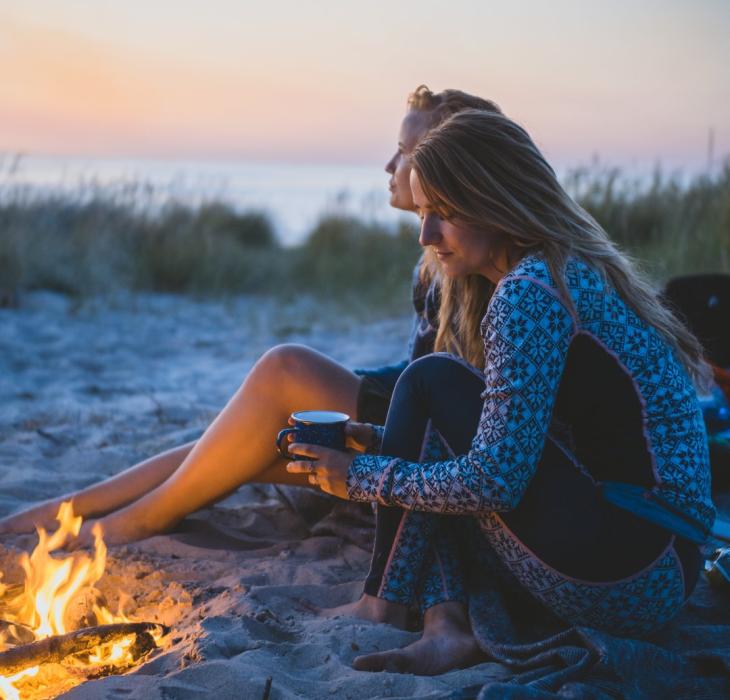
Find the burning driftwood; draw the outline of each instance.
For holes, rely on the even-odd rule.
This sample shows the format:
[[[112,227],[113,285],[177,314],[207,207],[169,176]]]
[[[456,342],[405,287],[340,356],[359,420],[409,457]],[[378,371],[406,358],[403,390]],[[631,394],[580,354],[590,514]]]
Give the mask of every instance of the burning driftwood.
[[[46,663],[61,663],[68,658],[90,653],[102,645],[120,642],[134,635],[135,639],[131,641],[128,650],[131,663],[135,662],[157,647],[155,639],[166,635],[170,631],[166,626],[155,623],[140,622],[109,624],[79,630],[62,635],[54,636],[12,648],[0,653],[0,674],[13,675],[30,667]]]
[[[74,515],[70,503],[63,503],[58,515],[59,529],[50,535],[42,528],[38,529],[39,542],[31,554],[22,553],[18,560],[25,577],[21,584],[0,585],[0,697],[9,700],[28,696],[22,689],[30,678],[42,678],[46,687],[60,686],[66,682],[64,674],[79,678],[74,685],[84,679],[127,670],[145,658],[170,630],[162,624],[129,620],[122,612],[124,593],[120,593],[119,611],[113,615],[95,584],[103,577],[106,563],[106,547],[98,524],[93,530],[94,545],[92,554],[81,551],[70,553],[58,552],[67,542],[78,536],[82,523],[81,518]]]
[[[0,641],[9,638],[14,639],[18,643],[23,644],[35,641],[36,637],[33,630],[28,626],[18,622],[9,622],[0,618]]]

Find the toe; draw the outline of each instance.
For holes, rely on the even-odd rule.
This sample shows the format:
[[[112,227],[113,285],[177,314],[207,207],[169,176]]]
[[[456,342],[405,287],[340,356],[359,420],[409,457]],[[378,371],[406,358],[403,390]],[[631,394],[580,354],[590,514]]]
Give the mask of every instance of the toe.
[[[380,652],[356,657],[353,661],[353,669],[361,671],[376,672],[385,671],[399,673],[409,672],[409,661],[406,655],[399,650],[394,651]]]
[[[375,653],[373,654],[369,654],[356,657],[353,661],[352,665],[353,669],[360,671],[374,672],[383,670],[383,662],[381,658],[384,654],[380,653]]]
[[[388,670],[392,670],[394,652],[380,652],[361,656],[355,658],[353,662],[353,667],[355,670],[375,672]]]

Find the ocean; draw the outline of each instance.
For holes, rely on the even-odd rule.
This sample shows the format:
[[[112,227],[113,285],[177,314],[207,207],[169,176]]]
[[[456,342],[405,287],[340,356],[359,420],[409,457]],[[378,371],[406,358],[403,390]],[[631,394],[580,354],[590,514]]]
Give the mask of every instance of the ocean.
[[[394,227],[401,220],[415,221],[413,215],[389,207],[388,177],[382,166],[355,165],[295,164],[217,160],[138,159],[26,155],[0,152],[0,197],[21,189],[30,193],[50,191],[68,193],[73,196],[89,196],[102,191],[146,207],[157,207],[172,200],[194,205],[213,200],[226,202],[239,210],[262,210],[270,216],[282,245],[294,245],[302,241],[323,214],[343,214]],[[631,184],[631,189],[651,187],[658,167],[665,178],[671,177],[679,184],[685,184],[700,173],[711,175],[720,172],[719,160],[714,168],[670,167],[669,163],[630,163],[620,166],[621,182]],[[602,172],[610,177],[612,166],[593,158],[585,170],[594,174]],[[560,179],[566,184],[566,175],[574,171],[572,165],[554,162]]]
[[[153,207],[175,200],[191,204],[214,200],[227,202],[239,210],[257,209],[270,215],[282,244],[295,245],[303,239],[324,213],[350,214],[365,220],[395,226],[400,219],[414,217],[389,207],[388,176],[381,167],[368,166],[314,165],[217,161],[71,157],[30,155],[16,156],[8,154],[0,157],[0,183],[5,192],[22,189],[30,193],[51,191],[85,195],[102,190]]]

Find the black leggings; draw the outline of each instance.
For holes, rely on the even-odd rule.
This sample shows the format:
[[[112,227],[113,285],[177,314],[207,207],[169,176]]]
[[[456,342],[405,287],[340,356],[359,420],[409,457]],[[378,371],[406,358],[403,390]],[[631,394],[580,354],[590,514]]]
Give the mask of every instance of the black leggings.
[[[548,435],[538,467],[521,501],[514,510],[499,514],[503,521],[524,544],[546,563],[565,574],[583,580],[601,582],[617,580],[639,571],[658,556],[668,545],[672,537],[667,531],[606,502],[602,497],[600,486],[590,475],[590,464],[580,465],[558,442]],[[417,360],[406,369],[398,380],[387,416],[382,454],[418,462],[428,421],[440,433],[456,455],[468,453],[481,414],[484,380],[480,373],[452,356],[435,354]],[[403,513],[401,508],[378,506],[373,557],[364,591],[371,595],[377,595]],[[686,595],[693,589],[699,573],[700,555],[696,545],[676,537],[675,548],[683,567]]]

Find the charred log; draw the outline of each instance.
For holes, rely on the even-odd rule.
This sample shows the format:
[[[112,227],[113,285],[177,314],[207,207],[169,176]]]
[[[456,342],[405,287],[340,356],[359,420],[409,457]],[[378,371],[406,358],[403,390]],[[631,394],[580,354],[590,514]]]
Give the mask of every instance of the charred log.
[[[62,663],[67,658],[90,652],[97,646],[118,641],[131,634],[138,635],[132,647],[132,652],[137,658],[149,652],[155,645],[152,634],[156,632],[163,636],[170,632],[169,627],[156,623],[139,622],[141,623],[117,623],[82,629],[67,634],[55,636],[15,647],[0,653],[0,674],[12,675],[28,668],[45,663]]]

